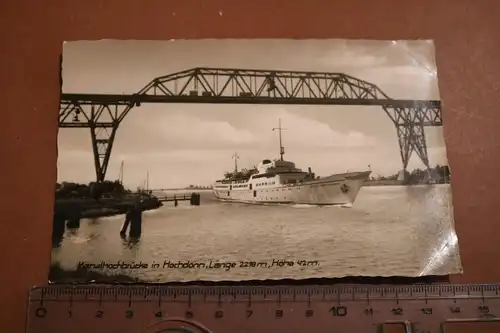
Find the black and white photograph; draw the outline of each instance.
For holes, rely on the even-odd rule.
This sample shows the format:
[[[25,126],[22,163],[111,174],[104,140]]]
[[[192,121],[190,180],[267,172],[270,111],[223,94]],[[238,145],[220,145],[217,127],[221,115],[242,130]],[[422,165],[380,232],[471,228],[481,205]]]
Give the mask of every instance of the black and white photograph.
[[[64,42],[61,60],[61,98],[59,116],[57,179],[53,220],[51,265],[48,279],[52,282],[131,282],[154,283],[197,281],[222,281],[395,276],[413,277],[462,273],[453,215],[451,167],[448,163],[438,82],[439,70],[435,60],[435,45],[432,40],[252,39],[205,39],[158,41],[114,40]]]

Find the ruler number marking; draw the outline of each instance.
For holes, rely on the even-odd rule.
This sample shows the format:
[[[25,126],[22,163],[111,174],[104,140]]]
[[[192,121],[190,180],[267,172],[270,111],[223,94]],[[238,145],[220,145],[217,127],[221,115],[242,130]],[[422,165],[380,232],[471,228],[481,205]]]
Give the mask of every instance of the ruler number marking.
[[[248,318],[252,316],[253,312],[253,310],[246,310],[246,317]]]
[[[368,316],[372,316],[374,315],[374,311],[373,308],[368,308],[364,310],[364,314]]]
[[[277,311],[276,309],[275,315],[278,319],[279,318],[283,317],[283,310],[279,309]]]
[[[395,315],[403,315],[404,313],[404,312],[403,308],[399,307],[395,308],[394,308],[390,311]]]
[[[131,310],[127,310],[125,313],[125,317],[128,319],[129,319],[133,318],[134,314],[135,313]]]
[[[190,310],[188,310],[187,312],[186,310],[185,317],[188,318],[193,318],[194,316],[194,312]]]
[[[38,307],[40,308],[37,308],[35,312],[35,316],[39,318],[45,318],[47,314],[47,310],[43,307]]]
[[[451,314],[452,313],[459,313],[461,312],[461,308],[459,307],[453,306],[455,307],[450,307]]]
[[[332,306],[334,307],[330,308],[329,312],[331,312],[333,316],[338,316],[342,317],[347,315],[347,307],[343,306]]]
[[[490,310],[488,306],[478,306],[478,311],[483,314],[489,314],[490,312]]]
[[[95,314],[95,317],[98,318],[102,318],[104,313],[105,312],[101,310],[97,310]]]
[[[433,309],[428,307],[426,308],[422,308],[421,311],[423,314],[430,315],[433,313]]]
[[[305,316],[308,317],[312,317],[314,315],[314,311],[310,309],[307,309],[305,312]]]
[[[164,317],[163,316],[163,312],[162,311],[158,311],[155,313],[155,317],[160,318]]]
[[[224,314],[225,313],[221,310],[217,310],[214,315],[216,319],[217,318],[218,319],[223,318]]]

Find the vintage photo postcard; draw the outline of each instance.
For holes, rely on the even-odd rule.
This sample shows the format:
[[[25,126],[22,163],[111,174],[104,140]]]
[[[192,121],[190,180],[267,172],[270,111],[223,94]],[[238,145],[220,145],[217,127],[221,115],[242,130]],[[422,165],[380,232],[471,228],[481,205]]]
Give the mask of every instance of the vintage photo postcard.
[[[452,177],[447,160],[433,41],[412,41],[247,39],[162,41],[77,41],[63,44],[58,143],[58,178],[55,191],[50,282],[126,282],[223,281],[312,278],[445,275],[462,272],[454,224],[450,181]]]

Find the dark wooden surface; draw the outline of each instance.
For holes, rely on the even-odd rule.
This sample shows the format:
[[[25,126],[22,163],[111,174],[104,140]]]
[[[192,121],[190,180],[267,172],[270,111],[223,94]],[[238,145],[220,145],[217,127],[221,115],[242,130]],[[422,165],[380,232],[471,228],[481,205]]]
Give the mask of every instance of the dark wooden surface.
[[[59,54],[64,40],[115,38],[128,39],[237,38],[271,37],[276,38],[352,38],[397,39],[432,38],[436,41],[439,77],[449,161],[453,174],[453,191],[456,222],[465,274],[452,278],[453,282],[492,282],[500,280],[500,266],[496,261],[500,245],[500,217],[499,212],[500,172],[500,1],[431,0],[409,1],[396,0],[304,1],[287,0],[219,1],[116,0],[98,1],[54,0],[50,1],[2,0],[0,4],[0,87],[2,124],[0,145],[2,202],[2,225],[0,287],[1,313],[0,332],[22,332],[24,328],[26,297],[29,286],[46,282],[50,256],[51,216],[54,186],[56,180]]]

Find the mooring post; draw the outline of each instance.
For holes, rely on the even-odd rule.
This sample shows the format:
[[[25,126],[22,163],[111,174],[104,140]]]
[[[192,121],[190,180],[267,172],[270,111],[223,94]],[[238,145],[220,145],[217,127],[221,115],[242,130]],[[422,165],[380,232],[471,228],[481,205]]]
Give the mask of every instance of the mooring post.
[[[191,193],[190,200],[190,205],[196,205],[196,193],[192,192],[194,193]]]
[[[192,193],[191,195],[190,202],[191,205],[195,205],[196,206],[200,205],[200,194],[196,193]]]
[[[129,233],[129,237],[134,238],[139,238],[141,234],[142,230],[142,214],[143,210],[142,203],[138,198],[132,207],[131,214],[130,229]]]
[[[134,238],[138,238],[141,236],[142,228],[142,209],[138,208],[134,208],[134,210],[132,214],[132,217],[130,226],[129,237]]]

